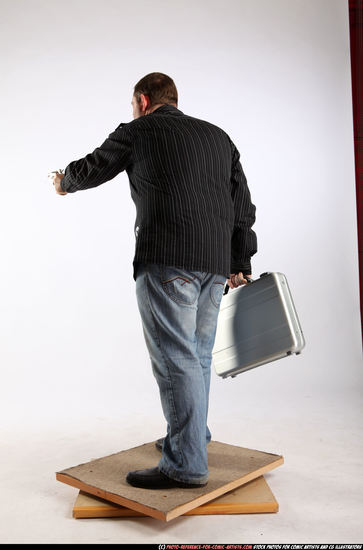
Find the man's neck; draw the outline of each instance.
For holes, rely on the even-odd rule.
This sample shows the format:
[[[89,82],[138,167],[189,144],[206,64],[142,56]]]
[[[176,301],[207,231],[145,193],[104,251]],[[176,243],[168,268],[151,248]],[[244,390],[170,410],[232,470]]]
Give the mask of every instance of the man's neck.
[[[175,107],[176,107],[176,105],[172,103],[160,103],[162,104],[158,104],[152,107],[151,110],[144,114],[150,114],[158,108],[164,105],[171,105]]]

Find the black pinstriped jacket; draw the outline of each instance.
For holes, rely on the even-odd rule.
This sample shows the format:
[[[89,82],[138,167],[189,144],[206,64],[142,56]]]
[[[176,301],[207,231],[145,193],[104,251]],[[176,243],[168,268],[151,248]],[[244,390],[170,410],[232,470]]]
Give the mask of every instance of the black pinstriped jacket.
[[[255,207],[252,202],[246,178],[241,165],[239,152],[227,133],[214,124],[185,114],[171,104],[164,104],[149,114],[119,125],[100,146],[83,158],[71,162],[65,169],[65,176],[61,182],[62,189],[69,193],[96,187],[112,179],[125,169],[129,179],[131,196],[136,206],[134,268],[132,277],[136,280],[137,262],[148,262],[226,275],[241,271],[245,274],[251,274],[251,256],[257,252],[257,237],[251,227],[255,221]]]

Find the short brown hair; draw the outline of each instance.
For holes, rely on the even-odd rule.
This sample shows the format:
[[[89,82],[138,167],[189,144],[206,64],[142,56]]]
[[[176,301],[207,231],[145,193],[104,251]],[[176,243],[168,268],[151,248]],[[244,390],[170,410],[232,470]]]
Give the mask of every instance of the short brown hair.
[[[166,74],[158,72],[154,72],[148,74],[138,81],[134,88],[134,95],[137,101],[140,102],[140,95],[141,93],[149,97],[151,106],[162,103],[162,104],[175,103],[177,106],[178,100],[178,93],[174,81]]]

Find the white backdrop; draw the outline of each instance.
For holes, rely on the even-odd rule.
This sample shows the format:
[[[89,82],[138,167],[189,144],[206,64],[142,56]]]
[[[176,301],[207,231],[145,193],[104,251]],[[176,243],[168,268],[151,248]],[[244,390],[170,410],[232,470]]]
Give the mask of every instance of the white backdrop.
[[[0,0],[1,147],[0,256],[0,478],[3,505],[0,512],[0,538],[2,542],[264,542],[362,542],[362,374],[348,8],[346,0],[218,0],[140,1],[133,4],[125,0]],[[120,123],[132,120],[131,100],[134,83],[153,70],[169,74],[178,86],[180,110],[223,127],[237,145],[256,209],[258,250],[252,261],[254,279],[265,271],[282,271],[287,277],[307,343],[303,352],[223,381],[212,371],[209,424],[214,440],[284,455],[285,465],[266,476],[279,502],[281,514],[181,518],[162,526],[151,519],[118,521],[69,522],[76,489],[56,482],[54,472],[164,436],[165,423],[143,336],[132,275],[135,212],[126,172],[96,189],[58,196],[46,174],[92,152]]]
[[[223,426],[229,425],[231,442],[241,442],[241,420],[245,414],[254,419],[271,416],[278,404],[280,422],[270,428],[281,438],[281,419],[296,418],[301,427],[314,403],[321,402],[344,408],[362,391],[357,239],[348,16],[347,2],[339,0],[254,0],[142,1],[136,4],[118,0],[51,0],[2,0],[1,43],[1,261],[0,357],[1,363],[1,420],[4,428],[28,431],[67,421],[113,419],[118,425],[118,434],[126,448],[163,435],[164,424],[157,386],[152,375],[136,301],[132,269],[135,213],[126,172],[97,188],[63,196],[56,194],[46,174],[94,150],[120,122],[132,120],[131,96],[134,84],[148,72],[161,71],[173,77],[179,92],[179,110],[214,123],[229,133],[239,149],[258,218],[255,224],[259,249],[252,262],[254,279],[265,271],[281,271],[287,276],[307,342],[302,353],[223,381],[212,371],[210,422],[212,435],[223,440]],[[283,438],[269,441],[272,453],[283,451]],[[258,425],[256,421],[256,440],[247,441],[257,449]]]

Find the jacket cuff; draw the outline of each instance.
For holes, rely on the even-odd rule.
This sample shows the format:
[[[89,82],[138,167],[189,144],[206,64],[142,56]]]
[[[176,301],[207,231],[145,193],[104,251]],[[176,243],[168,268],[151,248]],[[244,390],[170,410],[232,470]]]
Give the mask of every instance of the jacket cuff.
[[[60,186],[63,191],[68,193],[72,193],[76,191],[76,189],[72,189],[72,183],[69,174],[66,173],[66,170],[65,172],[65,176],[61,179]]]
[[[251,263],[250,261],[242,264],[233,264],[232,262],[230,272],[232,274],[236,274],[240,272],[241,272],[245,275],[251,275],[252,273]]]

